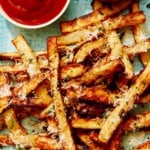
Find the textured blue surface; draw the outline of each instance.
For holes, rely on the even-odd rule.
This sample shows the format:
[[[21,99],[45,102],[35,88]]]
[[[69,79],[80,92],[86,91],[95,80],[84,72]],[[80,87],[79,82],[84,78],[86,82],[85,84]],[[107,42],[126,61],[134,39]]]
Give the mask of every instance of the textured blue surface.
[[[91,7],[91,1],[93,0],[71,0],[71,1],[68,8],[61,18],[59,20],[52,24],[44,28],[31,30],[32,29],[25,29],[17,27],[13,25],[7,21],[0,15],[0,51],[2,52],[11,51],[15,51],[15,49],[13,45],[12,46],[11,41],[16,35],[20,34],[23,34],[26,38],[31,46],[34,50],[41,50],[45,49],[46,45],[46,39],[47,37],[52,35],[56,35],[60,34],[59,27],[59,22],[63,20],[72,19],[81,15],[86,14],[92,10]]]

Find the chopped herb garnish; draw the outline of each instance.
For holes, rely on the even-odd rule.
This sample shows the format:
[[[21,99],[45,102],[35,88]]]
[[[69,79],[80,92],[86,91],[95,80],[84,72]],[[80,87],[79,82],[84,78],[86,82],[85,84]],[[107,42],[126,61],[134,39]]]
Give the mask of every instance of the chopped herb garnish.
[[[125,116],[125,113],[123,109],[119,115],[120,119],[121,118]]]
[[[46,114],[49,115],[54,115],[55,110],[53,105],[49,110],[47,110]]]
[[[14,125],[14,120],[12,118],[10,128],[13,129]]]
[[[38,123],[39,121],[36,117],[32,116],[29,117],[31,121]]]
[[[21,56],[24,56],[26,54],[22,53]]]
[[[67,75],[66,79],[65,77],[65,81],[69,81],[70,80],[70,76]]]
[[[31,64],[33,60],[34,59],[29,59],[29,64]]]
[[[115,99],[121,98],[117,95],[116,94]]]

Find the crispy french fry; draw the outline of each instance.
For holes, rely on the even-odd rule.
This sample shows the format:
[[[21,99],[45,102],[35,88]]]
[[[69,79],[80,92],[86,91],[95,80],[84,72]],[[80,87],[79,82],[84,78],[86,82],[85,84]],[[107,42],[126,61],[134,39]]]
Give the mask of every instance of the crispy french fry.
[[[26,135],[26,133],[25,129],[21,126],[16,117],[16,115],[13,109],[11,108],[7,110],[6,110],[3,115],[4,115],[4,119],[8,129],[9,129],[9,131],[14,135],[12,136],[17,136],[15,137],[22,135]]]
[[[36,57],[31,48],[28,44],[24,37],[22,35],[18,35],[15,39],[12,40],[12,42],[15,46],[20,54],[21,58],[23,62],[23,63],[27,69],[28,74],[29,72],[30,77],[32,77],[36,74],[40,72],[39,65],[38,65]]]
[[[30,147],[34,148],[35,147],[41,149],[49,149],[54,150],[59,149],[61,148],[58,142],[57,141],[57,140],[47,136],[38,134],[39,135],[34,134],[36,135],[21,135],[15,138],[11,139],[12,137],[8,135],[3,134],[5,135],[0,135],[0,145],[3,146],[9,145],[13,145],[17,144],[22,146],[23,147]]]
[[[131,79],[132,78],[134,74],[134,70],[132,65],[126,53],[123,52],[123,47],[119,38],[116,32],[117,31],[112,31],[107,35],[109,35],[108,38],[108,42],[110,46],[111,50],[110,56],[110,60],[112,60],[116,59],[121,58],[122,62],[123,62],[125,67],[125,71],[124,71],[128,79]]]
[[[93,39],[98,38],[98,36],[103,36],[104,34],[103,27],[101,23],[97,24],[97,26],[90,26],[87,28],[81,29],[67,34],[58,36],[57,37],[58,46],[64,45],[68,45],[77,43],[82,42],[82,43],[87,41],[91,41]]]
[[[102,127],[103,123],[103,119],[97,118],[92,119],[88,119],[76,118],[78,119],[73,119],[71,122],[73,128],[75,128],[79,129],[77,128],[82,129],[100,129]]]
[[[146,18],[145,17],[144,13],[141,11],[133,13],[132,13],[125,15],[120,16],[112,18],[110,18],[102,22],[103,26],[104,26],[105,30],[111,30],[120,28],[130,26],[136,25],[144,22]]]
[[[145,36],[143,25],[142,24],[138,24],[140,25],[133,26],[132,30],[134,34],[134,36],[136,43],[138,43],[146,39],[146,34]],[[139,55],[142,62],[144,66],[146,66],[150,59],[150,56],[148,52],[147,51],[145,52],[139,54],[141,55]],[[140,10],[138,1],[134,1],[131,6],[131,12],[139,12]]]
[[[5,53],[0,53],[0,58],[6,60],[4,59],[8,60],[6,59],[13,60],[21,59],[21,57],[19,53],[17,52],[11,52],[7,53],[9,52],[3,52]],[[47,51],[45,50],[38,50],[34,51],[34,52],[37,58],[38,57],[42,55],[47,55]]]
[[[149,63],[144,70],[139,76],[136,80],[135,82],[124,95],[121,100],[119,105],[114,108],[114,109],[108,117],[104,123],[104,124],[99,134],[99,140],[102,142],[107,143],[111,137],[113,133],[122,120],[124,115],[126,115],[127,112],[131,110],[135,102],[135,99],[140,96],[149,85],[150,76],[149,75],[150,71],[149,66],[150,68],[150,63]]]
[[[114,5],[112,9],[103,6],[102,9],[100,8],[85,16],[81,17],[78,18],[71,21],[67,21],[63,22],[60,24],[62,33],[72,32],[80,29],[92,24],[94,24],[103,20],[118,13],[122,10],[126,8],[131,2],[130,0],[125,0],[127,1],[121,1],[120,3],[116,3],[116,5]]]
[[[58,74],[59,62],[59,58],[57,46],[56,39],[55,37],[52,37],[48,39],[48,43],[47,43],[49,64],[51,69],[50,75],[51,77],[51,82],[50,82],[52,93],[52,98],[53,98],[56,115],[57,121],[58,121],[59,137],[60,141],[63,146],[63,148],[67,150],[70,149],[74,150],[75,148],[74,142],[72,137],[71,135],[71,131],[68,123],[66,117],[65,109],[63,103],[62,97],[61,96],[60,89],[58,87]]]
[[[130,57],[135,55],[138,54],[147,52],[147,51],[150,47],[150,39],[147,39],[144,41],[139,42],[134,45],[130,47],[125,46],[123,47],[123,51]]]

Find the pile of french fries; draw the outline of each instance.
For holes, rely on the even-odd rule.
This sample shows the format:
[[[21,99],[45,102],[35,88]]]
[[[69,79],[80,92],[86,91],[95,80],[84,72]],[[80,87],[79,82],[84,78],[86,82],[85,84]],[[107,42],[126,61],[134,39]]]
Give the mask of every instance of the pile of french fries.
[[[142,24],[146,21],[146,17],[143,12],[139,8],[139,1],[123,0],[115,4],[110,5],[102,3],[98,0],[94,0],[92,4],[93,12],[70,21],[65,21],[60,23],[61,35],[57,36],[48,37],[47,42],[47,50],[43,51],[35,51],[31,48],[23,35],[19,35],[12,40],[13,45],[17,48],[17,52],[1,53],[0,56],[2,62],[9,60],[9,64],[4,63],[0,67],[0,130],[8,129],[8,132],[0,134],[0,146],[14,145],[17,149],[44,150],[81,150],[85,149],[94,150],[118,150],[123,149],[121,143],[123,135],[136,130],[147,132],[150,125],[150,111],[133,116],[130,112],[134,107],[135,104],[145,104],[150,102],[149,86],[150,82],[150,56],[148,52],[150,48],[150,39],[146,38]],[[120,29],[128,28],[132,30],[135,41],[132,46],[126,46],[122,44]],[[39,132],[33,133],[29,133],[23,125],[22,120],[31,116],[36,118],[36,124],[40,128]],[[133,57],[138,55],[144,67],[139,73],[135,75],[134,68],[132,64]],[[132,148],[135,150],[146,150],[150,149],[150,140]],[[120,13],[128,8],[130,8],[128,13],[120,15]]]

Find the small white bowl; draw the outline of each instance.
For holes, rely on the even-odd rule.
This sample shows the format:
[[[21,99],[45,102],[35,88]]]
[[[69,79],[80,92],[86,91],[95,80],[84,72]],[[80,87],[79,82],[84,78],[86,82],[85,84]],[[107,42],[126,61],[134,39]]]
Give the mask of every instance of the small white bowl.
[[[29,29],[36,29],[40,28],[45,27],[53,23],[61,17],[64,12],[65,12],[69,5],[70,1],[71,0],[64,0],[64,3],[62,4],[63,6],[59,11],[58,13],[58,10],[56,10],[57,12],[56,14],[49,19],[41,23],[33,24],[29,24],[20,22],[14,19],[9,15],[8,14],[3,8],[0,3],[0,14],[7,20],[11,23],[19,27]],[[58,0],[54,0],[54,4],[56,5],[53,5],[48,9],[53,11],[52,14],[55,10],[56,9],[57,9],[57,7],[62,1]],[[56,4],[57,2],[57,5]]]

